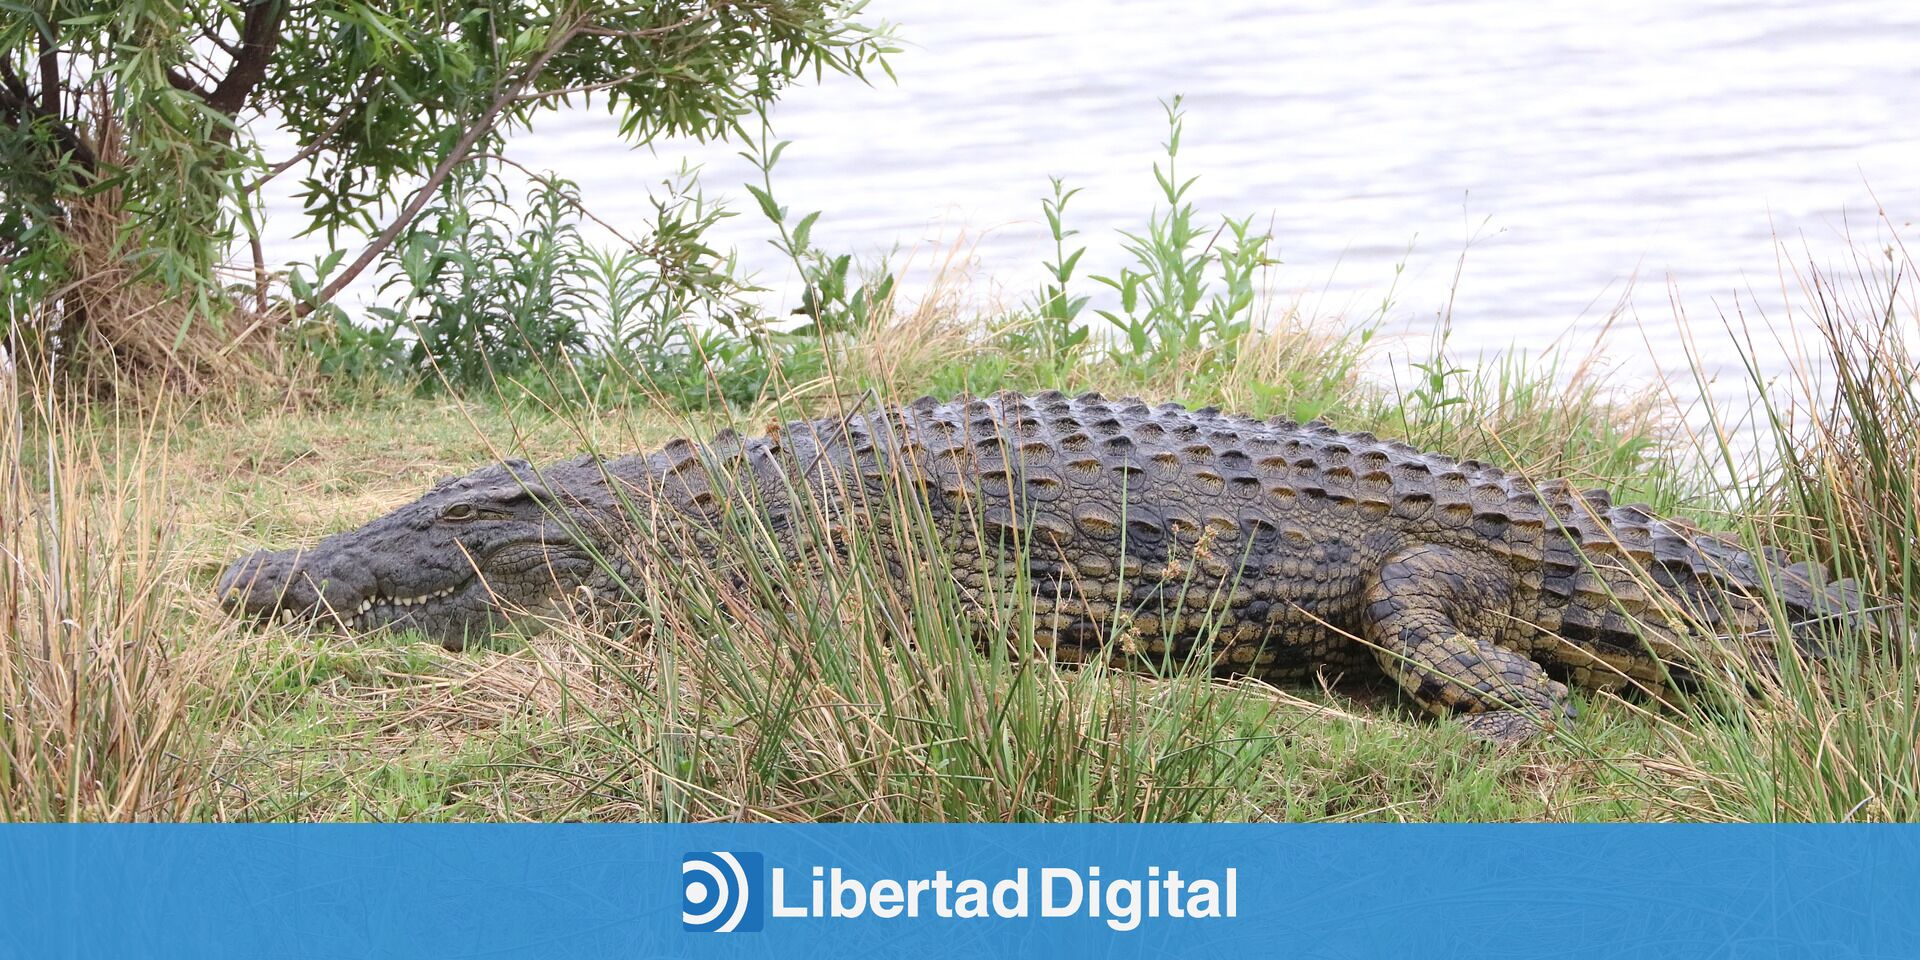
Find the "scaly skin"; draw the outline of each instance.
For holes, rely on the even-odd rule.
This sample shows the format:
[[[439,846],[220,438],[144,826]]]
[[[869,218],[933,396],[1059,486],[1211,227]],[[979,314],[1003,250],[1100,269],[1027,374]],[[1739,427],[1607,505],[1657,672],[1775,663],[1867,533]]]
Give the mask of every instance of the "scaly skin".
[[[1050,393],[915,404],[786,426],[752,441],[726,434],[705,447],[681,440],[647,456],[569,461],[537,471],[518,460],[446,482],[393,514],[304,550],[242,557],[220,581],[227,603],[248,615],[329,620],[356,629],[411,626],[454,646],[495,629],[511,610],[535,609],[576,596],[620,597],[638,565],[682,559],[713,535],[722,507],[755,510],[791,560],[805,530],[897,515],[904,504],[931,521],[964,600],[983,606],[1018,582],[1032,591],[1038,638],[1065,661],[1104,656],[1134,666],[1205,657],[1218,670],[1287,682],[1324,670],[1382,669],[1425,709],[1502,743],[1535,737],[1571,714],[1564,681],[1599,689],[1661,684],[1722,656],[1761,656],[1769,644],[1726,642],[1767,631],[1769,594],[1795,624],[1845,616],[1861,608],[1850,588],[1768,550],[1763,557],[1637,506],[1613,507],[1604,491],[1582,491],[1323,426]]]

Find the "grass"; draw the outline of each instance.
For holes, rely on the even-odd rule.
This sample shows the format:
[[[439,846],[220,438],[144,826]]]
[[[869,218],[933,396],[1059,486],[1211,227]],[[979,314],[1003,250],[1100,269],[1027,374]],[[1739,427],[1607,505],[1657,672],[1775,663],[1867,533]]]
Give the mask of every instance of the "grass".
[[[1259,683],[1150,678],[1103,669],[1059,670],[976,653],[957,631],[953,597],[932,596],[911,628],[913,655],[881,640],[880,622],[903,614],[879,598],[853,599],[833,621],[737,616],[723,649],[709,617],[728,599],[708,596],[662,611],[649,627],[631,635],[576,624],[458,654],[392,637],[344,638],[274,627],[239,641],[235,684],[203,702],[193,724],[216,734],[197,814],[225,819],[555,819],[910,819],[1600,819],[1656,815],[1633,791],[1634,765],[1594,759],[1645,755],[1654,732],[1629,710],[1590,703],[1592,743],[1502,755],[1414,715],[1383,687],[1283,690]],[[257,532],[273,543],[349,526],[480,457],[470,420],[505,429],[501,411],[380,396],[344,410],[284,414],[266,429],[200,433],[188,455],[198,462],[241,462],[263,437],[280,446],[269,483],[253,485],[244,473],[209,476],[189,522],[195,580],[203,584]],[[527,452],[554,456],[570,449],[566,431],[545,420],[528,429]],[[225,623],[204,595],[178,598],[206,626]],[[396,449],[380,427],[404,423],[417,449]]]
[[[1638,819],[1690,815],[1691,755],[1638,705],[1589,698],[1575,738],[1503,754],[1419,717],[1385,687],[1334,683],[1300,691],[1187,676],[1158,679],[1093,667],[1068,671],[973,650],[950,592],[899,597],[865,587],[858,564],[838,572],[835,616],[800,620],[763,614],[807,590],[802,570],[776,569],[741,597],[698,585],[636,629],[574,624],[456,654],[402,636],[340,637],[279,627],[242,631],[212,603],[207,587],[230,557],[256,544],[287,544],[354,525],[414,496],[438,477],[508,453],[553,459],[585,448],[639,449],[700,425],[645,409],[555,410],[370,390],[302,402],[207,404],[134,423],[73,416],[19,426],[16,436],[53,436],[63,455],[55,469],[66,524],[43,534],[138,602],[139,619],[106,610],[96,631],[139,659],[135,676],[109,664],[90,668],[130,694],[87,702],[72,740],[121,744],[128,728],[150,731],[158,750],[86,753],[79,778],[137,780],[133,798],[75,800],[72,748],[38,738],[45,727],[15,724],[9,818],[414,819],[1458,819]],[[1648,458],[1661,423],[1646,403],[1606,405],[1590,380],[1510,367],[1452,380],[1445,415],[1318,375],[1272,376],[1303,349],[1353,349],[1346,341],[1300,331],[1253,349],[1264,393],[1242,397],[1253,408],[1337,407],[1338,420],[1591,480],[1623,482],[1672,505],[1678,485]],[[52,610],[10,628],[5,663],[43,667],[31,628],[61,619]],[[32,574],[50,563],[29,554],[12,569]],[[916,357],[893,355],[885,370],[915,369]],[[14,494],[26,503],[37,484],[21,476]],[[74,716],[65,702],[31,716]],[[93,590],[68,604],[104,604]],[[11,462],[45,466],[31,450]]]
[[[1712,723],[1690,746],[1690,756],[1717,778],[1703,793],[1710,811],[1751,819],[1920,819],[1920,665],[1914,656],[1920,599],[1914,589],[1920,550],[1920,388],[1920,304],[1911,288],[1916,263],[1894,230],[1891,241],[1871,252],[1860,248],[1848,270],[1833,272],[1783,258],[1783,271],[1799,291],[1789,317],[1723,316],[1727,333],[1748,338],[1758,329],[1811,329],[1821,363],[1799,365],[1790,377],[1765,378],[1746,351],[1752,411],[1760,425],[1766,470],[1745,470],[1720,420],[1715,435],[1699,445],[1746,507],[1734,528],[1751,542],[1770,541],[1857,578],[1874,606],[1875,633],[1835,636],[1832,662],[1815,671],[1788,657],[1778,675],[1747,672],[1734,683],[1758,694],[1739,703],[1738,723]]]
[[[722,343],[745,371],[610,354],[569,370],[530,368],[490,393],[424,394],[389,381],[344,380],[143,406],[69,407],[9,374],[0,473],[0,819],[745,820],[1819,820],[1920,818],[1920,663],[1902,655],[1918,622],[1920,439],[1912,259],[1896,243],[1840,275],[1789,267],[1802,317],[1729,316],[1723,327],[1754,358],[1757,331],[1812,329],[1818,356],[1776,379],[1752,363],[1752,398],[1729,408],[1757,430],[1744,442],[1720,412],[1703,431],[1661,394],[1620,395],[1592,356],[1462,362],[1442,351],[1381,383],[1363,378],[1372,331],[1312,322],[1265,295],[1268,239],[1230,219],[1208,239],[1172,172],[1180,119],[1173,103],[1163,212],[1130,239],[1137,266],[1104,281],[1122,296],[1105,344],[1079,324],[1063,186],[1046,207],[1057,257],[1033,309],[977,318],[962,308],[963,251],[949,252],[934,292],[912,308],[867,297],[777,350]],[[1581,719],[1545,743],[1502,752],[1416,714],[1392,688],[1333,676],[1303,688],[1035,662],[1032,605],[1013,595],[989,613],[1010,645],[976,649],[967,611],[914,530],[868,530],[848,552],[774,565],[750,522],[706,564],[664,564],[637,588],[648,613],[634,623],[567,620],[453,653],[408,635],[345,637],[281,626],[242,629],[213,602],[213,579],[242,550],[308,542],[412,500],[435,480],[495,459],[646,450],[676,435],[745,430],[866,400],[1005,388],[1090,390],[1332,422],[1543,477],[1562,477],[1833,566],[1877,601],[1878,634],[1835,636],[1833,657],[1808,665],[1783,639],[1778,672],[1731,666],[1699,695],[1670,703],[1580,692]],[[686,398],[732,396],[720,378],[764,385],[753,404],[687,407]],[[920,574],[889,582],[875,545],[891,536]],[[666,390],[643,370],[658,367],[695,376]]]
[[[921,577],[907,592],[878,589],[873,558],[792,568],[754,563],[745,537],[731,561],[759,572],[742,588],[700,575],[670,586],[640,624],[565,623],[454,654],[408,636],[342,637],[277,626],[243,631],[214,604],[207,587],[230,558],[255,544],[285,545],[351,526],[411,498],[437,478],[493,458],[639,449],[720,424],[642,406],[596,408],[430,397],[386,387],[346,388],[129,415],[64,409],[29,391],[14,397],[5,441],[7,629],[0,636],[0,813],[9,819],[1050,820],[1213,819],[1388,820],[1910,819],[1920,812],[1920,677],[1888,644],[1766,676],[1745,672],[1669,711],[1645,701],[1582,693],[1582,720],[1547,744],[1503,753],[1415,714],[1392,689],[1333,678],[1308,689],[1053,666],[973,646],[957,600],[939,577]],[[1861,288],[1823,320],[1838,401],[1809,376],[1805,396],[1755,405],[1781,446],[1774,470],[1752,477],[1729,441],[1689,439],[1657,399],[1608,393],[1591,364],[1423,364],[1419,389],[1391,391],[1357,379],[1363,341],[1281,321],[1240,347],[1243,364],[1181,394],[1178,367],[1084,366],[1046,383],[1229,404],[1255,412],[1325,412],[1338,423],[1597,486],[1834,564],[1895,604],[1886,624],[1912,623],[1916,414],[1903,294],[1890,273],[1886,286]],[[847,338],[840,365],[859,387],[898,396],[917,381],[1010,375],[988,364],[994,332],[915,312]],[[731,419],[751,427],[793,407],[824,409],[837,381],[811,380]],[[1016,643],[1032,631],[1016,603],[999,613]],[[784,614],[799,596],[828,598],[804,618]],[[1710,484],[1714,456],[1742,483]]]
[[[175,818],[189,814],[196,776],[181,755],[191,749],[186,715],[207,689],[224,683],[215,666],[215,652],[238,628],[200,620],[175,600],[193,588],[183,581],[178,539],[168,516],[169,471],[154,421],[114,422],[97,431],[81,427],[74,412],[43,396],[22,396],[10,380],[0,424],[0,617],[0,796],[0,812],[12,820]],[[184,630],[198,630],[203,643],[177,644]]]

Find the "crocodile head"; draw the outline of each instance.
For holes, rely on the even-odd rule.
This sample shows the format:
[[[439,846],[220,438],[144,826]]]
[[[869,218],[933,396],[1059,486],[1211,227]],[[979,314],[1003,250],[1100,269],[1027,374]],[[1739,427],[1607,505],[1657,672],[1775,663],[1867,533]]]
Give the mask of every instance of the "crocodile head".
[[[445,479],[419,499],[357,529],[336,534],[304,549],[254,552],[235,561],[218,582],[219,597],[229,610],[251,618],[329,624],[355,631],[389,628],[418,630],[454,650],[502,625],[512,612],[540,609],[587,583],[597,569],[595,554],[582,534],[592,523],[591,490],[604,489],[585,464],[563,465],[574,469],[536,473],[525,461],[515,460],[483,468],[465,477]]]

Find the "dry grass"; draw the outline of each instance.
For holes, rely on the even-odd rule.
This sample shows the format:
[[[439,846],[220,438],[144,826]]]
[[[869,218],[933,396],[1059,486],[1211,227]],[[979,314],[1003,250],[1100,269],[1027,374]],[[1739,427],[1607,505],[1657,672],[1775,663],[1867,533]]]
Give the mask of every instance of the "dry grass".
[[[52,820],[174,819],[188,814],[203,788],[199,770],[182,756],[194,750],[195,732],[186,729],[188,709],[204,684],[221,684],[218,651],[239,632],[233,625],[205,624],[187,644],[178,599],[188,588],[167,496],[168,470],[155,451],[157,421],[122,423],[105,432],[85,428],[83,417],[43,390],[30,393],[8,377],[0,424],[0,679],[0,818]]]
[[[994,333],[975,317],[984,308],[990,315],[1000,311],[971,303],[973,258],[971,245],[962,238],[933,255],[924,296],[909,304],[896,298],[883,301],[863,328],[856,331],[835,372],[840,383],[866,383],[886,396],[919,395],[942,371],[964,366],[980,354],[996,350]],[[902,277],[913,269],[911,260],[900,268]],[[815,384],[816,390],[832,384]]]

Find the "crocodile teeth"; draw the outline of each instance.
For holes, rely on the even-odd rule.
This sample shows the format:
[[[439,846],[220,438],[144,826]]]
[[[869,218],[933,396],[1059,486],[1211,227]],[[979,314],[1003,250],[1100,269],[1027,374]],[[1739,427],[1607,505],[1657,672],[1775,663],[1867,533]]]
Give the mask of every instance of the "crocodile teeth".
[[[377,607],[401,608],[424,605],[432,601],[450,596],[459,591],[462,585],[456,585],[414,596],[402,597],[375,595],[364,598],[355,611],[354,620]]]

